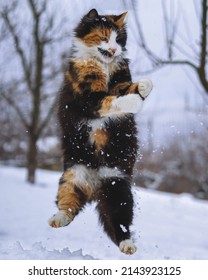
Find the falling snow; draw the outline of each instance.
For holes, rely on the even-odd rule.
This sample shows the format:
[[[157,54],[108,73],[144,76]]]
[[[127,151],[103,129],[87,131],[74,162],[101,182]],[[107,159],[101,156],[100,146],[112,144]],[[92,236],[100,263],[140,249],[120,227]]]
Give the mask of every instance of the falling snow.
[[[120,227],[124,233],[128,231],[127,230],[125,226],[121,224],[120,223]]]

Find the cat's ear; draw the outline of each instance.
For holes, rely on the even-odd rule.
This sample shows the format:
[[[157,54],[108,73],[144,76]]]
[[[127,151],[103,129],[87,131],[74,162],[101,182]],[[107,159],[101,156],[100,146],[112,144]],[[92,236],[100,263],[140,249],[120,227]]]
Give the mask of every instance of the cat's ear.
[[[87,18],[92,20],[93,19],[97,18],[99,15],[96,9],[92,9],[92,11],[91,9],[87,15]]]
[[[126,18],[128,11],[125,12],[117,16],[113,16],[113,20],[116,25],[120,28],[122,28],[126,21]]]

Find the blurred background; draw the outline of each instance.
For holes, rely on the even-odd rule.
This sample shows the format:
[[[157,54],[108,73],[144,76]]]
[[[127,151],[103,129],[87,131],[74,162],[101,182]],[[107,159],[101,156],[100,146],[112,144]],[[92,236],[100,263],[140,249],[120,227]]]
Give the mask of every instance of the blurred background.
[[[59,89],[61,85],[73,37],[73,30],[80,18],[92,8],[96,8],[100,14],[120,14],[128,9],[128,57],[130,58],[133,81],[137,81],[145,76],[153,80],[154,88],[142,110],[137,116],[140,145],[140,151],[135,170],[135,184],[145,188],[151,188],[157,190],[176,193],[188,192],[201,199],[208,199],[208,77],[207,72],[208,0],[123,0],[111,1],[87,0],[83,1],[77,0],[21,0],[17,1],[5,0],[0,2],[0,67],[1,71],[0,84],[0,165],[7,165],[27,167],[26,181],[35,184],[37,167],[52,170],[62,170],[62,163],[59,139],[59,130],[56,118],[56,103]]]

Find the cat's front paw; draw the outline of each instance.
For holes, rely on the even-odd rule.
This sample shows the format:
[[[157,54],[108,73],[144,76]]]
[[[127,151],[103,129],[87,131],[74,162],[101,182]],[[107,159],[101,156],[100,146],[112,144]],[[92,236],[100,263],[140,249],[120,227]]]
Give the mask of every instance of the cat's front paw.
[[[122,96],[121,96],[112,101],[112,111],[118,112],[117,113],[117,114],[122,113],[132,113],[134,114],[140,111],[142,107],[143,102],[139,96],[138,94],[132,94],[134,93]]]
[[[140,80],[138,84],[138,90],[140,94],[144,99],[148,96],[151,91],[153,87],[152,81],[148,79],[142,79],[144,80]]]
[[[50,218],[48,222],[50,226],[55,228],[67,226],[67,225],[73,220],[69,218],[68,215],[66,215],[65,211],[60,211],[54,215]]]
[[[134,254],[135,253],[137,249],[132,240],[131,239],[128,239],[121,241],[119,245],[120,251],[128,255]]]

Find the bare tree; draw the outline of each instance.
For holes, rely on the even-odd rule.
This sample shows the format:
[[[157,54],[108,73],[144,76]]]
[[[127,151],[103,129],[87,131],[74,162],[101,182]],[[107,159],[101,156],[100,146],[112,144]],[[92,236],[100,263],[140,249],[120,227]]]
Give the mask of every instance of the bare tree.
[[[13,108],[24,126],[28,136],[27,168],[28,168],[27,180],[33,184],[35,181],[35,171],[37,167],[37,142],[48,123],[54,111],[56,103],[57,88],[52,88],[53,81],[61,71],[61,64],[54,62],[55,56],[52,57],[53,53],[53,47],[55,43],[59,43],[67,34],[58,37],[60,27],[63,25],[61,21],[58,25],[54,15],[48,12],[48,5],[49,1],[26,0],[26,8],[29,13],[21,17],[20,14],[24,12],[17,1],[12,2],[12,4],[4,6],[1,11],[0,18],[4,26],[4,30],[3,34],[7,33],[7,39],[13,43],[13,50],[5,50],[5,54],[9,52],[8,57],[13,57],[18,63],[18,72],[15,76],[11,75],[11,79],[7,77],[7,83],[1,84],[1,94],[9,106]],[[30,17],[27,27],[21,19],[25,17]],[[18,21],[14,19],[19,12],[19,16]],[[24,32],[28,32],[26,36]],[[59,56],[59,61],[61,60]]]
[[[165,65],[186,65],[192,68],[195,72],[199,79],[202,86],[208,95],[208,86],[207,65],[207,43],[208,21],[208,0],[201,0],[201,11],[198,17],[199,19],[200,37],[197,41],[199,42],[197,49],[195,52],[195,56],[191,56],[182,46],[178,45],[176,41],[177,36],[181,36],[178,30],[178,19],[177,15],[175,16],[168,17],[167,12],[166,2],[162,0],[163,14],[163,24],[165,28],[166,55],[162,56],[157,55],[147,43],[142,29],[142,26],[138,18],[135,0],[130,0],[133,12],[137,26],[139,34],[139,45],[145,52],[151,61],[154,70],[160,68]],[[176,51],[183,55],[184,59],[176,59]],[[190,42],[186,42],[185,38],[181,38],[188,48],[190,48]],[[194,3],[196,11],[197,9],[198,7],[195,1]],[[195,12],[198,16],[198,11]]]

